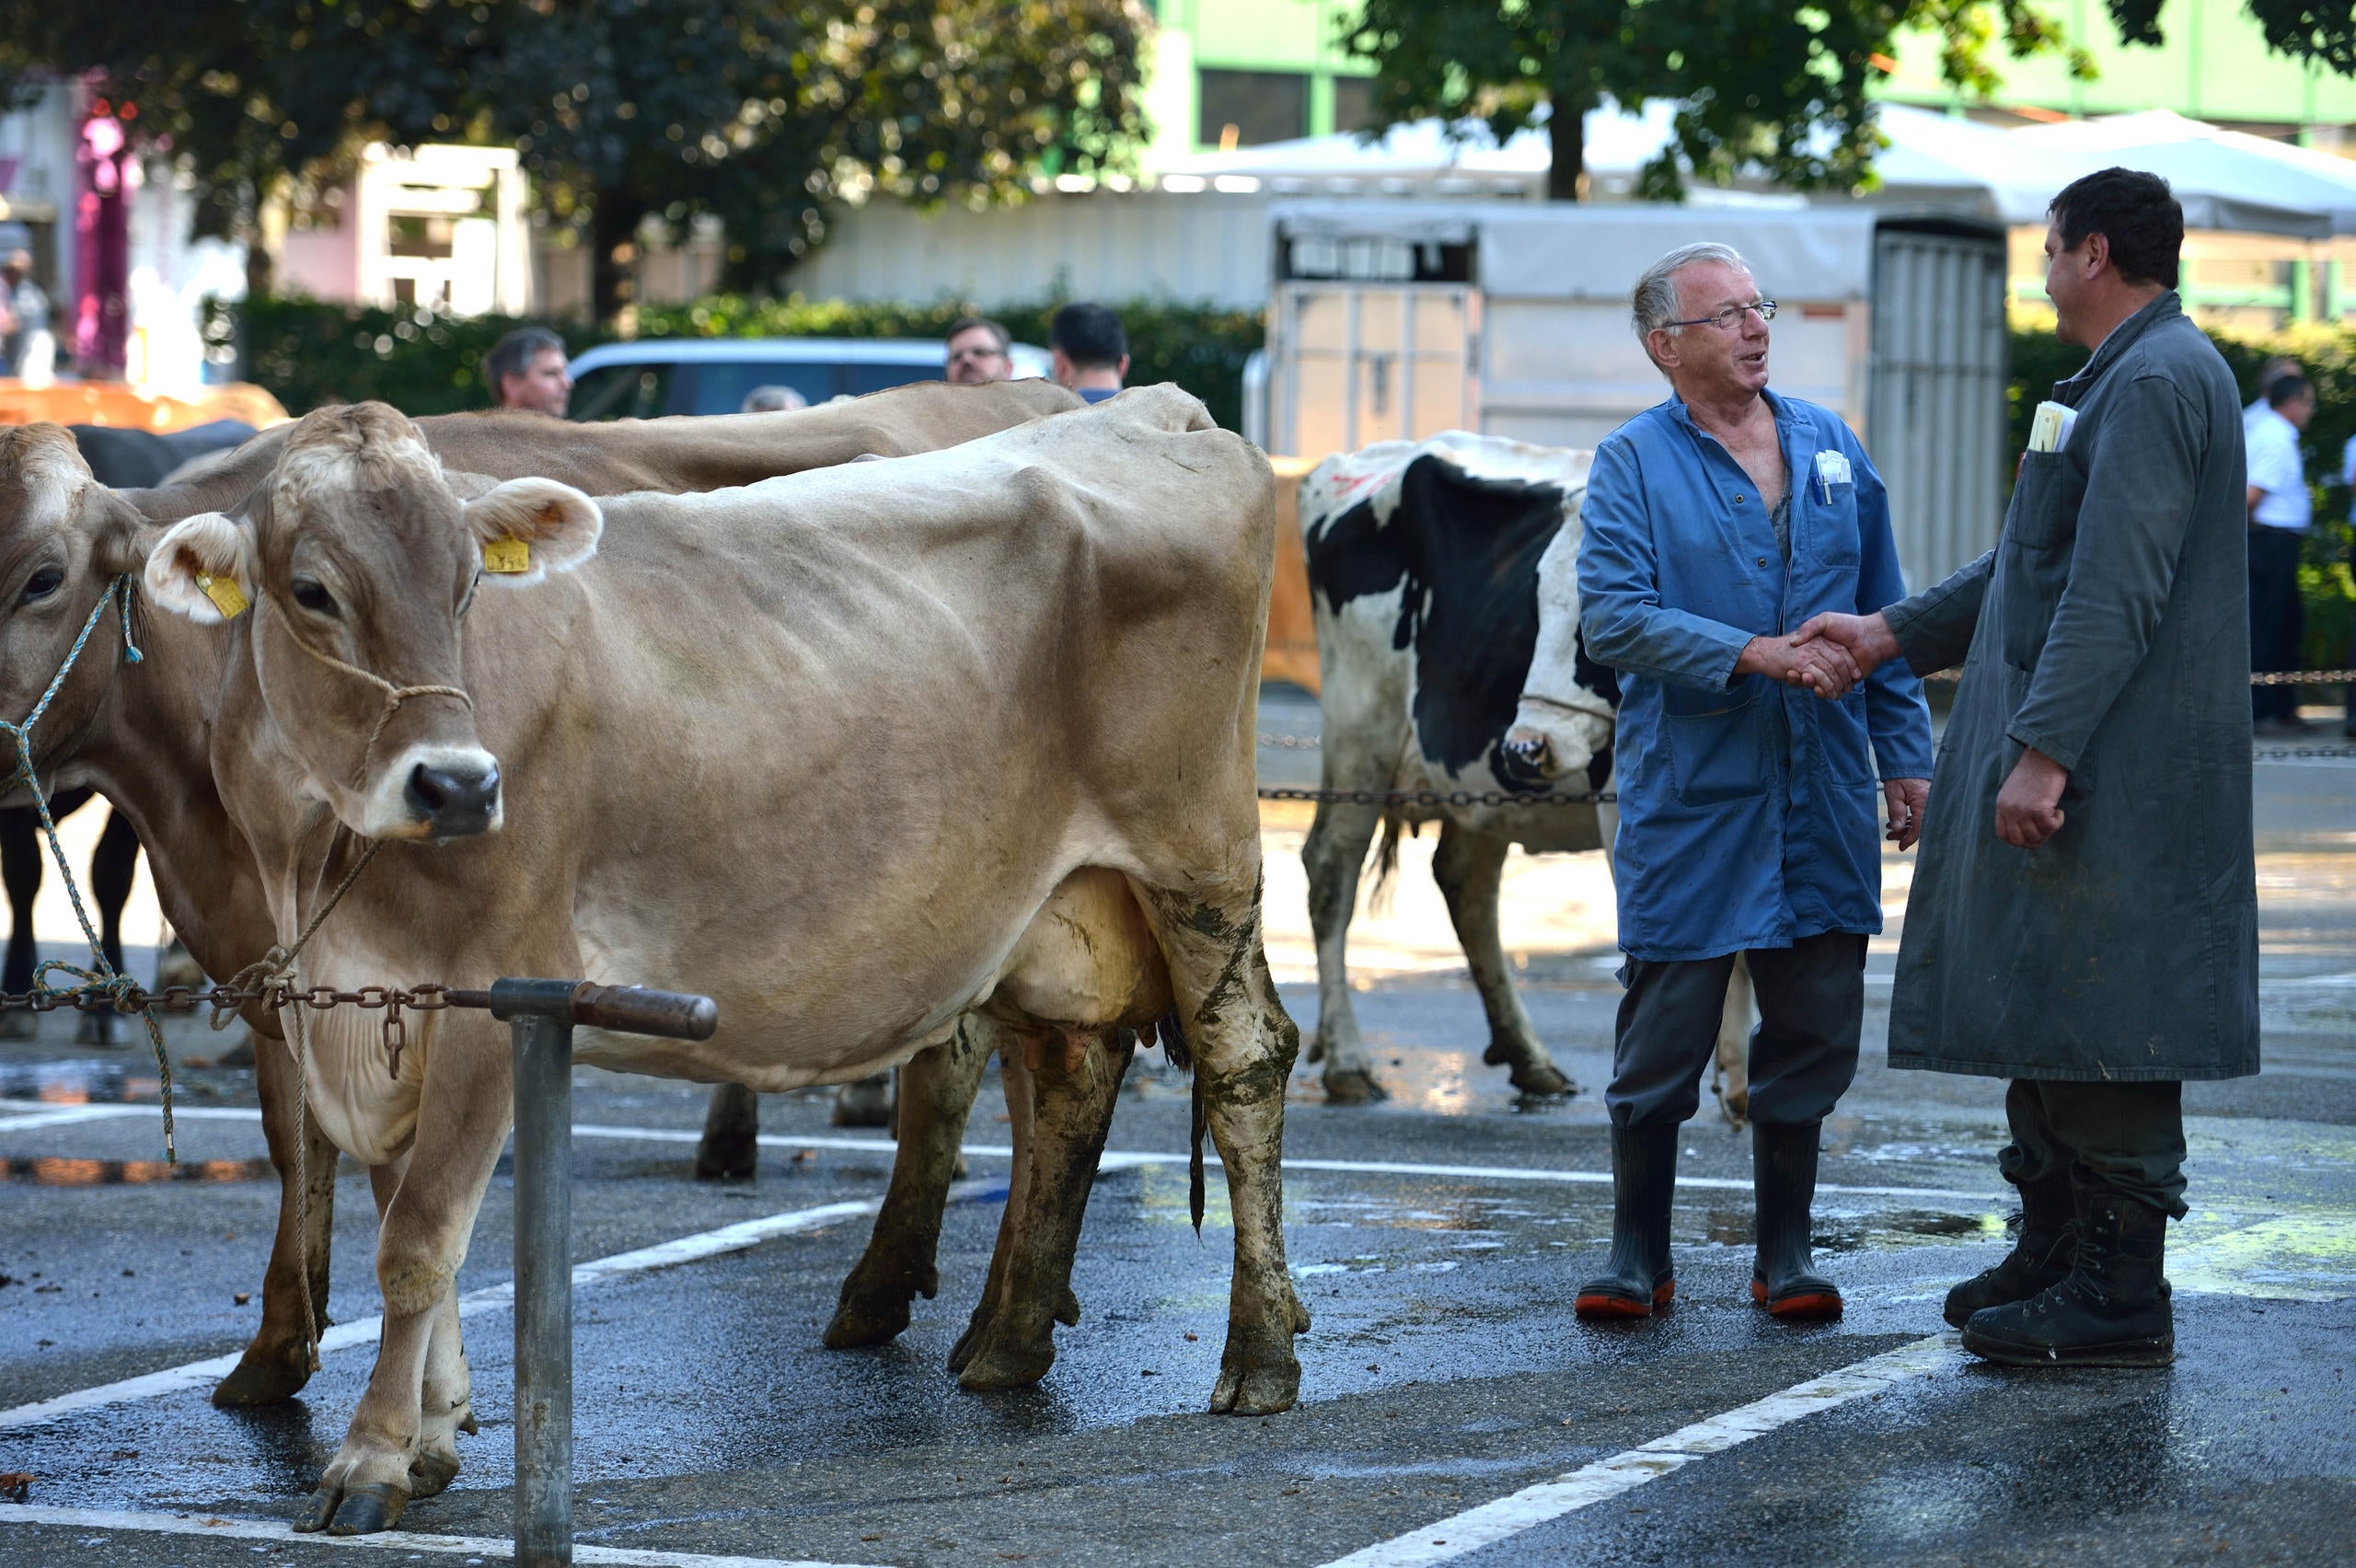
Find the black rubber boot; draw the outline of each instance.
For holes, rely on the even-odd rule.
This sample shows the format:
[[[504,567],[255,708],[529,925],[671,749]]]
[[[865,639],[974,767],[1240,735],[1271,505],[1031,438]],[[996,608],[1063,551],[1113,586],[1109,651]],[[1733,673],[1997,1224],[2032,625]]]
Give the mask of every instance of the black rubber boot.
[[[1990,1361],[2016,1366],[2160,1366],[2174,1360],[2172,1307],[2163,1274],[2166,1213],[2121,1195],[2080,1168],[2073,1170],[2077,1231],[2074,1264],[2065,1279],[2026,1301],[1984,1309],[1969,1319],[1960,1337],[1965,1349]]]
[[[1675,1293],[1669,1239],[1680,1124],[1673,1124],[1612,1128],[1614,1190],[1613,1241],[1605,1275],[1581,1286],[1575,1301],[1575,1313],[1585,1319],[1637,1319],[1669,1305]]]
[[[1992,1267],[1953,1287],[1946,1297],[1943,1314],[1948,1324],[1961,1329],[1979,1309],[2028,1299],[2066,1278],[2074,1260],[2076,1246],[2074,1198],[2067,1173],[2019,1184],[2023,1214],[2013,1251]]]
[[[1817,1176],[1820,1122],[1777,1125],[1752,1124],[1757,1251],[1751,1290],[1752,1299],[1779,1319],[1806,1320],[1840,1317],[1844,1304],[1836,1286],[1813,1271],[1811,1246],[1811,1208]]]

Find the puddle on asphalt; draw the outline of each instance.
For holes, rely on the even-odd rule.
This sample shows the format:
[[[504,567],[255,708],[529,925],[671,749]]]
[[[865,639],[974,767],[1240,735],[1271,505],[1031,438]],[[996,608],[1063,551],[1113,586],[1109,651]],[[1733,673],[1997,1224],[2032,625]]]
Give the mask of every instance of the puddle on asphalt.
[[[1461,1117],[1489,1113],[1543,1114],[1561,1110],[1581,1096],[1523,1096],[1512,1088],[1507,1067],[1484,1063],[1480,1050],[1460,1050],[1403,1044],[1379,1032],[1368,1032],[1366,1038],[1376,1078],[1388,1095],[1383,1109]],[[1321,1106],[1329,1103],[1322,1084],[1322,1065],[1309,1063],[1305,1049],[1287,1089],[1288,1103]],[[1580,1085],[1582,1093],[1597,1086]]]
[[[225,1183],[276,1180],[276,1174],[267,1159],[185,1160],[171,1164],[160,1159],[101,1159],[58,1158],[11,1158],[0,1161],[0,1182],[57,1186],[95,1186],[174,1182]]]
[[[143,1056],[136,1061],[67,1060],[40,1062],[0,1062],[0,1098],[37,1101],[60,1105],[129,1103],[154,1103],[160,1099],[160,1081],[152,1071],[152,1058]]]

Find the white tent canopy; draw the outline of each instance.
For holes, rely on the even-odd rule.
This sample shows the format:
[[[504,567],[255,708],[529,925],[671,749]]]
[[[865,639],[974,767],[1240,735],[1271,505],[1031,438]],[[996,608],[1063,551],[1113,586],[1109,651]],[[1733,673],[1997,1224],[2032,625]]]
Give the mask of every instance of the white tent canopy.
[[[2170,179],[2190,228],[2269,235],[2307,242],[2356,234],[2356,163],[2194,121],[2163,110],[2004,130],[1944,113],[1892,104],[1880,107],[1877,123],[1889,144],[1878,156],[1873,202],[1963,212],[2013,225],[2041,224],[2052,197],[2073,179],[2111,164],[2146,170]],[[1375,142],[1344,133],[1207,154],[1165,165],[1160,176],[1165,190],[1266,190],[1286,194],[1536,194],[1545,179],[1552,150],[1542,129],[1520,133],[1500,144],[1477,122],[1464,123],[1451,135],[1444,121],[1430,120],[1395,127]],[[1626,191],[1635,173],[1668,144],[1673,107],[1656,100],[1637,115],[1605,108],[1587,116],[1588,170],[1605,195]],[[1793,197],[1695,189],[1697,203],[1794,203]]]

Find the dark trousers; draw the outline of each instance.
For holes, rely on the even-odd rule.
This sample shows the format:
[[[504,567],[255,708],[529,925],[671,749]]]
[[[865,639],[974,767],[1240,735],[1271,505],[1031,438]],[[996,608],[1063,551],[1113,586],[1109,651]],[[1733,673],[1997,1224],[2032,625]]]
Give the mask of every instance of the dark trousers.
[[[1861,1032],[1865,936],[1835,931],[1800,940],[1789,948],[1752,949],[1746,955],[1762,1019],[1751,1037],[1750,1113],[1752,1121],[1773,1126],[1821,1122],[1854,1078]],[[1611,1121],[1620,1127],[1682,1124],[1698,1110],[1701,1079],[1713,1056],[1736,954],[1690,961],[1627,961],[1620,974],[1626,989],[1618,1012],[1612,1075],[1605,1098]]]
[[[2253,525],[2248,533],[2251,666],[2254,672],[2284,671],[2300,668],[2303,615],[2296,580],[2304,535],[2293,530]],[[2290,686],[2253,686],[2253,717],[2259,720],[2296,718],[2297,687]]]
[[[2186,1213],[2182,1166],[2186,1151],[2179,1081],[2102,1082],[2015,1079],[2008,1086],[2005,1105],[2013,1142],[2000,1155],[2001,1173],[2015,1185],[2068,1174],[2074,1164],[2123,1195],[2181,1218]]]

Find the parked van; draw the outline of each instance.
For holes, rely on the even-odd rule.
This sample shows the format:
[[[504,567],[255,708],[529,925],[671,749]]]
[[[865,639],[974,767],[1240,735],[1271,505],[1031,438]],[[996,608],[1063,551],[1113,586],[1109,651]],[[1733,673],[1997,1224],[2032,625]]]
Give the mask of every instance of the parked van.
[[[1908,583],[1934,583],[1992,546],[2003,518],[2009,342],[2005,315],[2005,230],[1972,218],[1911,214],[1860,205],[1758,207],[1357,200],[1282,203],[1270,210],[1271,304],[1267,359],[1247,372],[1247,432],[1272,452],[1311,457],[1458,428],[1553,446],[1587,447],[1669,394],[1629,325],[1630,294],[1642,269],[1678,245],[1710,239],[1733,245],[1751,261],[1761,290],[1782,306],[1773,329],[1772,386],[1833,409],[1862,437],[1889,489],[1893,526]]]
[[[812,405],[919,381],[942,379],[946,347],[939,339],[650,339],[600,345],[573,357],[569,368],[574,383],[568,417],[576,421],[682,415],[738,413],[748,392],[764,386],[790,386]],[[1051,359],[1046,351],[1019,342],[1010,347],[1017,379],[1047,375]]]

